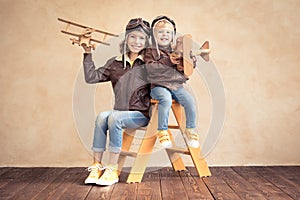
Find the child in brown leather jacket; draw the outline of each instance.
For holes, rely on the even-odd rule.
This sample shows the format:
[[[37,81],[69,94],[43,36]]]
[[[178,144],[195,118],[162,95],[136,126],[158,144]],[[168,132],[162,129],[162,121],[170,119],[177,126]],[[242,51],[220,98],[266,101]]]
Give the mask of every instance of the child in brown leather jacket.
[[[189,146],[195,148],[199,147],[199,140],[196,128],[196,107],[194,98],[183,86],[187,79],[183,72],[182,64],[177,57],[172,56],[175,41],[176,27],[175,22],[167,16],[159,16],[154,19],[151,25],[152,31],[152,47],[147,49],[144,58],[148,75],[148,80],[151,84],[151,97],[159,101],[158,108],[158,138],[163,147],[170,148],[172,145],[168,131],[168,123],[169,113],[172,103],[172,99],[174,99],[184,107],[186,118],[186,125],[185,136],[187,139]]]

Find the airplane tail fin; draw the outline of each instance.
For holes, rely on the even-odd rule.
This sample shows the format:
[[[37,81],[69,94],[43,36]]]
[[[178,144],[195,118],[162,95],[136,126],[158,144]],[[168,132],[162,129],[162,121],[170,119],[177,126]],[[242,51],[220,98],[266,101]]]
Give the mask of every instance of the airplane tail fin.
[[[191,55],[192,56],[201,56],[203,59],[204,60],[207,62],[208,62],[210,58],[209,57],[210,51],[211,51],[209,47],[209,42],[207,41],[205,41],[201,47],[197,50],[192,50]]]
[[[209,57],[210,50],[209,47],[209,42],[207,41],[206,40],[202,46],[201,46],[200,50],[202,50],[202,51],[200,55],[206,62],[208,62],[210,58]]]

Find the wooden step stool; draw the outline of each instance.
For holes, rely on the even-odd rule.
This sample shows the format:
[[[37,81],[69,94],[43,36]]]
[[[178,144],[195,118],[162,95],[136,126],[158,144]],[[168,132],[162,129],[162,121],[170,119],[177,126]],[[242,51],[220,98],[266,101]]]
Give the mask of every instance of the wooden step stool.
[[[149,122],[147,127],[142,128],[146,131],[139,148],[138,152],[130,152],[130,147],[134,138],[135,130],[129,134],[126,133],[126,129],[123,133],[122,151],[119,157],[118,166],[120,173],[125,162],[127,156],[136,157],[126,182],[129,183],[137,182],[141,182],[149,160],[151,154],[157,139],[158,115],[158,100],[151,100],[152,108],[152,114]],[[171,148],[165,149],[172,164],[174,170],[179,171],[186,170],[185,166],[179,154],[183,154],[190,155],[194,165],[198,173],[199,177],[203,177],[212,176],[205,160],[201,155],[200,147],[198,148],[192,148],[188,147],[187,143],[184,138],[187,148],[187,149],[180,148],[176,148],[170,129],[180,129],[182,135],[184,134],[185,126],[185,122],[182,118],[182,111],[183,109],[181,105],[173,100],[172,105],[172,110],[178,125],[169,125],[169,130],[168,131],[171,137],[172,143],[175,148]]]

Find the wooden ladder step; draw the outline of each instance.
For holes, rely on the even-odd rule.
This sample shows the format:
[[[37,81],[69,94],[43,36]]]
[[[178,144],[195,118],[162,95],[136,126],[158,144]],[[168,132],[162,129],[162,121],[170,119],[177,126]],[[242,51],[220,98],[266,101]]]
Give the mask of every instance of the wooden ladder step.
[[[168,125],[168,128],[171,129],[178,129],[181,128],[177,125]]]
[[[170,152],[176,153],[187,154],[185,155],[190,155],[190,151],[188,149],[180,148],[167,148],[166,150]]]
[[[134,152],[122,150],[120,154],[124,156],[138,157],[137,156],[137,152]]]

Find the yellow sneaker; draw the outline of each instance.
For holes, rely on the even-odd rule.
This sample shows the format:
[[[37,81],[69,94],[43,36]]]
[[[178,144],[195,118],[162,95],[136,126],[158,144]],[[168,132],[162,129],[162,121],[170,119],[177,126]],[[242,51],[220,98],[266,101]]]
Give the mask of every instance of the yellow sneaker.
[[[103,167],[101,164],[102,163],[95,163],[91,166],[87,168],[89,169],[87,169],[90,173],[88,177],[86,178],[84,183],[87,184],[95,184],[103,173],[104,168]]]
[[[107,186],[115,184],[115,183],[119,182],[118,172],[118,168],[117,165],[110,165],[106,167],[105,166],[105,170],[103,174],[100,178],[96,183],[98,185],[103,185]]]
[[[170,148],[172,147],[172,143],[168,132],[167,130],[159,130],[157,134],[157,136],[161,145],[165,148]]]
[[[196,129],[186,129],[185,131],[185,135],[187,140],[188,146],[192,148],[198,148],[200,144],[199,143],[199,137],[197,133],[196,134]]]

